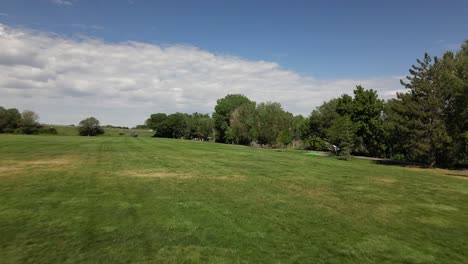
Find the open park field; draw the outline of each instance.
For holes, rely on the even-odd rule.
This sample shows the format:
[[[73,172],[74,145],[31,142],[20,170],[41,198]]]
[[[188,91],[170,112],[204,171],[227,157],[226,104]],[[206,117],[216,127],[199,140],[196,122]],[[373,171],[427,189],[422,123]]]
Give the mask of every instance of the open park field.
[[[298,151],[262,150],[239,146],[190,141],[126,136],[114,137],[42,136],[0,135],[0,263],[140,263],[151,262],[166,263],[195,262],[230,263],[234,262],[271,263],[468,263],[468,181],[464,172],[410,168],[377,164],[373,161],[357,159],[342,161],[332,157],[310,156]]]

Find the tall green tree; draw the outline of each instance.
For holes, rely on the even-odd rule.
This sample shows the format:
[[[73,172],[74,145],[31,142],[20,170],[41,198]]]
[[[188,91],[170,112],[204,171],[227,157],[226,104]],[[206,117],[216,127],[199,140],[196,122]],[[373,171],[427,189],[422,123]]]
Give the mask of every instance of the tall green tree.
[[[218,100],[217,99],[217,104],[215,107],[215,111],[213,115],[214,124],[216,132],[216,141],[223,143],[228,143],[229,139],[226,134],[230,127],[230,119],[232,114],[237,108],[246,103],[253,103],[246,96],[238,94],[230,94]]]
[[[188,121],[188,115],[180,112],[168,115],[165,121],[165,124],[168,129],[170,133],[170,137],[173,138],[185,138],[189,131],[188,124],[187,119]]]
[[[466,141],[468,132],[468,41],[464,41],[460,51],[455,54],[452,52],[445,52],[441,58],[436,60],[433,67],[434,68],[433,79],[437,90],[440,90],[440,98],[443,102],[441,115],[445,121],[445,125],[447,129],[447,133],[451,139],[451,144],[445,151],[445,155],[440,159],[446,158],[441,161],[449,165],[460,164],[468,165],[468,146]]]
[[[169,138],[172,137],[172,133],[170,128],[168,126],[167,122],[167,118],[168,116],[164,113],[155,113],[157,114],[153,114],[145,121],[145,125],[155,131],[155,137],[165,137]]]
[[[292,121],[291,134],[293,141],[297,141],[306,139],[309,134],[309,126],[308,128],[309,123],[309,119],[301,115],[297,115],[293,117]]]
[[[230,122],[230,127],[227,133],[228,137],[236,144],[248,145],[249,144],[256,139],[257,135],[256,125],[257,121],[256,105],[254,101],[249,103],[245,103],[235,109],[231,115]]]
[[[338,146],[338,154],[340,158],[346,160],[350,159],[356,140],[356,127],[352,121],[350,115],[344,115],[337,118],[333,123],[332,127],[329,128],[327,132],[329,140],[335,145]]]
[[[352,152],[368,155],[375,156],[381,155],[385,149],[383,137],[383,121],[382,117],[383,105],[383,100],[378,99],[377,92],[371,89],[367,90],[358,85],[354,91],[354,97],[345,94],[338,98],[326,102],[312,112],[310,119],[310,131],[309,142],[313,142],[314,147],[319,148],[324,143],[319,140],[322,139],[329,143],[340,147],[343,141],[339,139],[338,135],[344,123],[348,129],[348,125],[354,127],[347,130],[356,134],[348,138],[354,141],[346,141],[346,149]],[[343,119],[340,117],[348,117]],[[336,124],[339,120],[340,124]]]
[[[213,132],[213,121],[211,117],[207,114],[193,113],[192,115],[188,115],[187,117],[188,133],[187,137],[190,139],[195,138],[206,140],[212,136]]]
[[[395,130],[390,133],[401,135],[398,148],[407,160],[411,160],[428,163],[432,166],[442,162],[446,151],[452,140],[448,135],[443,114],[445,106],[444,92],[437,83],[435,77],[437,68],[433,66],[431,57],[426,53],[423,60],[417,60],[417,65],[413,65],[406,82],[402,80],[401,84],[407,88],[408,92],[397,94],[397,100],[390,105],[394,108],[390,110],[394,115],[389,117]]]
[[[350,115],[351,119],[355,127],[356,133],[355,151],[366,155],[379,156],[383,154],[385,149],[383,135],[383,122],[382,115],[384,103],[383,100],[378,99],[378,95],[376,91],[371,89],[367,90],[359,85],[354,91],[354,98],[352,99]]]
[[[290,121],[292,118],[291,114],[283,110],[281,104],[274,102],[268,102],[264,103],[257,104],[257,129],[256,127],[257,135],[257,142],[262,145],[272,145],[278,143],[278,141],[280,133],[285,133],[290,126]],[[279,142],[280,144],[285,142]]]
[[[327,133],[328,129],[332,127],[335,121],[340,115],[337,110],[338,106],[338,102],[339,100],[335,98],[327,102],[325,102],[320,106],[317,109],[313,110],[309,118],[310,132],[311,134],[327,140],[328,136]]]
[[[21,120],[21,115],[17,109],[16,108],[6,109],[0,106],[0,133],[13,133],[19,126],[19,124]]]
[[[334,125],[334,123],[340,116],[337,110],[338,106],[339,98],[335,98],[323,103],[323,104],[314,110],[309,117],[309,124],[308,135],[303,139],[305,142],[307,148],[318,150],[332,150],[332,143],[329,137],[330,128]]]
[[[39,116],[34,112],[30,110],[24,110],[21,115],[21,119],[19,123],[19,127],[17,130],[18,133],[27,134],[38,134],[41,127],[41,126],[38,121],[39,120]]]

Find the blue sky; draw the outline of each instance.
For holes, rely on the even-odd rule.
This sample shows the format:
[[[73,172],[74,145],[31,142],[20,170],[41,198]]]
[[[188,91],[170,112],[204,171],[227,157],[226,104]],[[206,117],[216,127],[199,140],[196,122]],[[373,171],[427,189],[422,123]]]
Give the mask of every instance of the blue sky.
[[[0,8],[0,106],[35,110],[40,114],[42,122],[63,124],[76,123],[87,116],[97,116],[104,124],[125,125],[141,124],[152,112],[196,112],[211,113],[217,99],[229,93],[241,93],[256,101],[278,101],[287,110],[295,114],[307,115],[322,102],[345,93],[350,94],[356,85],[377,90],[381,98],[387,99],[402,91],[399,79],[404,77],[412,64],[426,52],[439,56],[444,50],[457,50],[464,39],[468,39],[468,1],[219,1],[67,0],[1,0]]]
[[[426,51],[436,55],[447,49],[455,49],[468,35],[468,1],[218,1],[162,1],[124,0],[101,1],[97,0],[62,0],[63,4],[54,4],[54,0],[3,0],[0,4],[0,11],[9,15],[0,17],[0,21],[10,25],[17,25],[64,34],[74,34],[83,33],[114,42],[137,41],[161,44],[189,44],[215,53],[230,54],[248,59],[274,61],[286,68],[303,74],[320,78],[346,78],[383,76],[405,74],[410,65]]]

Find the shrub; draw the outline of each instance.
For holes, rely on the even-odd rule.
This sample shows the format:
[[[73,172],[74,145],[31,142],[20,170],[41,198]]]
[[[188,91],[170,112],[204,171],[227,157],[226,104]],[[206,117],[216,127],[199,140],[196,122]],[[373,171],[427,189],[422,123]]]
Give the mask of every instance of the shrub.
[[[105,134],[103,128],[99,125],[99,121],[95,118],[94,117],[90,117],[83,120],[79,123],[79,127],[78,130],[80,135],[83,136],[96,136],[101,134]]]
[[[338,155],[338,159],[343,160],[350,160],[351,158],[351,149],[348,147],[342,147],[340,150]]]

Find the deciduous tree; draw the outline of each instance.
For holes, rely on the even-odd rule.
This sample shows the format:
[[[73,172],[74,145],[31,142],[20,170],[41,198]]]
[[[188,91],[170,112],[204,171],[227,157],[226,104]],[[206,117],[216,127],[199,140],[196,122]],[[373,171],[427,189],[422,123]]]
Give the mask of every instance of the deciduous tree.
[[[229,139],[226,135],[226,133],[230,127],[230,121],[231,115],[237,108],[243,104],[248,103],[253,103],[246,96],[238,94],[229,94],[223,98],[219,99],[215,107],[215,111],[213,115],[214,124],[216,132],[216,141],[223,143],[228,143]]]
[[[102,134],[104,134],[104,131],[99,122],[96,118],[92,117],[90,117],[80,121],[78,128],[79,134],[82,136],[96,136]]]

